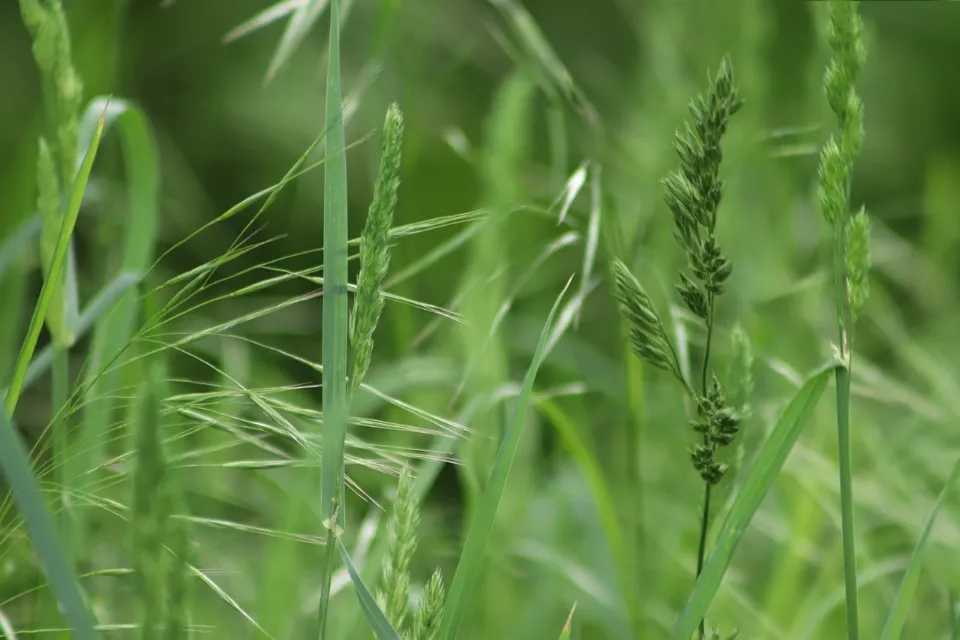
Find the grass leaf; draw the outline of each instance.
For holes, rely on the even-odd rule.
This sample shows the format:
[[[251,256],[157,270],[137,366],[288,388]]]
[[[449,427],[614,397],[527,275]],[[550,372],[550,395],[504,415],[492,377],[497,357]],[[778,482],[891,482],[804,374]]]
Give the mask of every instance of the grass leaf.
[[[899,587],[882,632],[881,640],[895,640],[900,638],[919,579],[925,547],[946,497],[960,478],[960,460],[958,460],[940,493],[914,549]]]
[[[31,467],[27,450],[18,435],[14,425],[5,414],[0,416],[0,465],[27,524],[41,563],[50,581],[55,594],[71,627],[72,637],[78,640],[91,640],[96,637],[94,629],[95,622],[85,603],[79,588],[77,579],[58,538],[53,520],[46,506]]]
[[[327,158],[324,179],[323,236],[324,260],[324,295],[322,311],[322,375],[323,445],[321,473],[321,515],[330,532],[344,525],[344,451],[348,417],[347,374],[347,353],[348,333],[347,310],[348,260],[348,214],[347,175],[341,92],[339,44],[340,1],[332,0],[327,81],[325,154]],[[332,539],[327,547],[321,586],[320,620],[322,638],[326,617],[333,560]]]
[[[576,602],[571,609],[570,613],[565,623],[560,635],[560,640],[570,640],[571,636],[572,626],[572,622],[573,618],[576,608]]]
[[[445,606],[440,629],[440,640],[452,640],[456,637],[480,574],[487,544],[493,528],[497,512],[507,481],[513,460],[518,449],[527,407],[533,394],[533,387],[536,376],[542,362],[555,315],[570,284],[571,278],[555,301],[542,330],[532,361],[525,377],[512,419],[506,431],[484,492],[477,507]]]
[[[698,627],[719,587],[742,535],[780,472],[783,464],[813,412],[828,383],[829,378],[838,363],[832,361],[813,374],[794,396],[769,435],[721,527],[712,552],[707,559],[702,572],[684,608],[673,627],[671,634],[672,640],[688,640]]]
[[[342,559],[356,590],[361,607],[369,625],[378,640],[399,640],[399,634],[392,626],[377,604],[373,596],[363,581],[352,561],[347,550],[341,540],[337,539],[336,544]]]
[[[281,69],[288,61],[314,25],[318,21],[328,4],[333,4],[328,0],[303,0],[299,5],[289,20],[269,66],[266,77],[267,82],[273,80]],[[339,23],[339,14],[335,18]],[[331,16],[334,17],[331,6]]]
[[[55,249],[48,273],[59,273],[64,261],[96,154],[102,134],[106,115],[105,109],[100,118],[95,132],[70,192]],[[28,328],[28,333],[22,344],[14,369],[14,373],[5,397],[5,415],[11,417],[17,405],[23,387],[27,369],[38,340],[54,289],[52,279],[46,278],[44,282]]]

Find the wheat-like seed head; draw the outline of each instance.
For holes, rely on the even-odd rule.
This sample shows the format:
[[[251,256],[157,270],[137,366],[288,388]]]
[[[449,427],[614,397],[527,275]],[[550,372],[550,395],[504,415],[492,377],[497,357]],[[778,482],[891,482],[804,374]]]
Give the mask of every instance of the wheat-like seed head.
[[[372,357],[374,332],[384,305],[382,287],[385,281],[390,259],[389,233],[393,220],[400,180],[400,168],[403,127],[403,117],[396,104],[390,106],[385,119],[383,145],[380,168],[372,200],[362,235],[360,252],[361,264],[353,313],[350,320],[350,340],[353,347],[353,364],[351,383],[352,389],[357,389],[365,376]]]
[[[426,584],[417,610],[415,614],[412,631],[405,637],[409,640],[438,640],[440,623],[443,611],[445,592],[441,570],[437,569]]]
[[[410,586],[409,565],[417,546],[417,530],[420,518],[416,500],[412,493],[412,478],[405,471],[400,478],[394,503],[394,509],[388,527],[388,550],[382,565],[382,583],[378,591],[377,598],[387,617],[396,629],[401,628],[406,617]]]
[[[621,314],[630,324],[630,338],[632,350],[636,356],[661,369],[671,372],[682,379],[679,363],[661,322],[649,298],[638,281],[621,260],[615,259],[613,263],[613,272],[615,284],[615,295]]]

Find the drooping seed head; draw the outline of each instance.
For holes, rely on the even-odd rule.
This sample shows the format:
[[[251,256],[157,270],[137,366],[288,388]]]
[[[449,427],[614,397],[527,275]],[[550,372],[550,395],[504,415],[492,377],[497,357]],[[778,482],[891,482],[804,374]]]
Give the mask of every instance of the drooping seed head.
[[[862,208],[849,220],[845,236],[846,246],[847,295],[853,319],[857,318],[865,305],[869,295],[869,273],[871,262],[869,242],[870,228],[870,222],[864,208]]]

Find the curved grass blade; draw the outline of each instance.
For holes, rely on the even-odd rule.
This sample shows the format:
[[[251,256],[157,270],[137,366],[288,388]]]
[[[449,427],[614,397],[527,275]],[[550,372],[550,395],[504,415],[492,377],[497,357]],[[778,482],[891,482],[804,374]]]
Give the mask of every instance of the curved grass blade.
[[[55,594],[71,627],[72,637],[78,640],[91,640],[96,637],[94,629],[95,621],[87,607],[79,588],[77,578],[57,537],[54,522],[46,506],[31,468],[27,451],[7,415],[3,414],[0,418],[0,465],[23,515],[37,551],[38,556]]]
[[[65,202],[66,209],[63,216],[59,235],[48,273],[59,273],[65,259],[70,241],[102,134],[107,113],[106,108],[101,115],[78,173],[71,188],[69,197]],[[8,418],[12,416],[23,388],[26,372],[42,328],[45,316],[50,304],[54,288],[52,279],[46,278],[43,283],[37,304],[29,325],[27,335],[22,344],[14,369],[14,373],[5,397],[5,413]]]
[[[474,589],[479,578],[487,543],[491,534],[501,498],[503,494],[512,464],[518,449],[527,407],[533,394],[533,385],[544,356],[556,313],[571,282],[571,278],[555,301],[541,333],[537,347],[523,383],[512,419],[506,431],[485,489],[479,501],[444,609],[439,636],[440,640],[452,640],[456,638]]]
[[[354,584],[361,607],[369,625],[378,640],[399,640],[400,636],[380,609],[371,593],[363,581],[352,561],[347,550],[340,539],[337,539],[336,544],[340,554],[351,580]]]
[[[688,640],[697,629],[718,589],[742,535],[780,472],[783,464],[819,401],[835,368],[843,365],[835,361],[831,361],[819,369],[794,396],[776,424],[757,456],[740,492],[734,501],[722,525],[711,553],[695,586],[673,628],[670,637],[674,640]]]
[[[107,114],[104,128],[115,125],[122,147],[127,196],[124,234],[119,266],[121,273],[144,275],[150,270],[157,238],[160,179],[159,172],[159,154],[148,120],[141,109],[125,101],[98,97],[91,101],[81,121],[80,137],[83,141],[91,130],[89,125],[96,112]],[[79,470],[94,469],[101,461],[109,435],[107,425],[111,423],[111,414],[114,409],[124,368],[111,365],[128,345],[135,331],[135,322],[141,306],[136,286],[138,279],[120,288],[119,296],[108,312],[98,313],[89,356],[90,373],[94,375],[85,391],[86,404],[78,435],[86,444],[82,453],[72,465]],[[83,510],[75,510],[75,544],[82,549],[85,527]]]
[[[940,493],[923,530],[911,555],[904,575],[899,587],[882,632],[881,640],[895,640],[900,639],[919,579],[925,547],[946,496],[950,493],[960,477],[960,460],[958,460]]]

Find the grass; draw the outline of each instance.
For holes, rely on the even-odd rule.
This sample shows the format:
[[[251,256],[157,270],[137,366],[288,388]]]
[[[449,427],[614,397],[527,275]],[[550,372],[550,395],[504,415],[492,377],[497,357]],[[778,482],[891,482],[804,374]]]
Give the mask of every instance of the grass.
[[[839,3],[791,7],[745,0],[735,10],[704,4],[559,3],[547,14],[537,2],[441,3],[274,2],[232,7],[202,19],[182,2],[155,14],[184,31],[158,59],[187,81],[174,109],[153,94],[149,34],[136,11],[120,19],[143,44],[124,52],[137,73],[106,73],[97,53],[128,42],[128,33],[104,33],[97,8],[20,0],[25,24],[0,20],[0,42],[13,42],[11,84],[36,73],[39,90],[16,91],[0,123],[0,139],[14,140],[0,184],[10,216],[0,216],[0,292],[20,293],[0,308],[0,383],[7,407],[0,425],[0,629],[5,636],[351,638],[733,638],[956,637],[957,439],[960,381],[951,321],[956,312],[952,166],[949,128],[929,113],[903,74],[933,74],[938,62],[892,36],[891,17],[931,34],[920,9]],[[908,161],[923,135],[920,121],[941,127],[942,149],[928,167]],[[923,218],[891,196],[890,164],[923,196]],[[196,42],[209,43],[193,69],[175,64]],[[904,95],[913,101],[910,129],[898,119]]]

